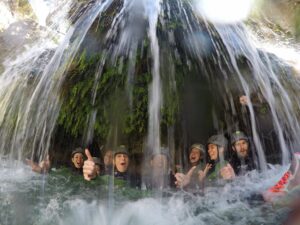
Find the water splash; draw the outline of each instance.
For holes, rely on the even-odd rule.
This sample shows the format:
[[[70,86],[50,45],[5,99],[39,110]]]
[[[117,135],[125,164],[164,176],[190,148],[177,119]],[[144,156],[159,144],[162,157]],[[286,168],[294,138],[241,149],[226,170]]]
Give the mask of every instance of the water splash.
[[[29,171],[30,167],[21,167],[16,171],[13,165],[7,164],[7,160],[1,159],[0,188],[1,192],[0,199],[0,219],[5,224],[31,224],[35,221],[42,225],[51,224],[83,224],[81,223],[110,225],[131,224],[173,224],[177,225],[185,224],[271,224],[283,220],[285,216],[284,212],[272,209],[271,205],[265,204],[259,199],[254,199],[253,196],[258,195],[279,179],[282,174],[286,171],[287,167],[275,167],[262,173],[253,171],[245,176],[237,178],[233,183],[229,183],[224,187],[206,188],[204,194],[196,195],[180,191],[169,193],[167,197],[160,199],[150,197],[133,200],[128,199],[119,195],[114,195],[114,211],[109,213],[108,200],[103,193],[108,191],[103,187],[90,187],[85,185],[82,180],[77,180],[59,171],[53,171],[49,174],[45,186],[47,191],[42,199],[39,195],[40,185],[44,182],[42,176]],[[21,210],[20,206],[27,206]],[[102,196],[98,194],[101,189]],[[131,190],[126,190],[129,195]]]

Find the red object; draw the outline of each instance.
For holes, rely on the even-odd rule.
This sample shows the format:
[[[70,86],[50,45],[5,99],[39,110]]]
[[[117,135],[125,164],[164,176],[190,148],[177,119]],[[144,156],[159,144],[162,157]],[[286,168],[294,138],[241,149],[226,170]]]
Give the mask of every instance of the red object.
[[[269,192],[277,193],[280,192],[285,192],[286,185],[288,184],[289,179],[291,175],[291,172],[289,171],[287,171],[282,177],[275,185],[268,189]]]

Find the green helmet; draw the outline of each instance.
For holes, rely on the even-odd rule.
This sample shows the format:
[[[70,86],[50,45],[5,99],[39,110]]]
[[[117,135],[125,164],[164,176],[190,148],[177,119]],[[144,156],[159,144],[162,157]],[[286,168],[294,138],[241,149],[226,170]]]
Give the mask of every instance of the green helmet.
[[[125,145],[121,145],[119,146],[118,146],[114,152],[114,156],[116,156],[118,154],[125,154],[129,156],[129,154],[128,150]]]
[[[248,137],[241,131],[235,131],[231,136],[231,145],[234,145],[234,143],[240,140],[244,140],[248,141]]]
[[[190,150],[191,153],[192,149],[194,149],[194,148],[199,150],[203,157],[204,154],[205,156],[205,146],[201,144],[195,143],[197,144],[194,144],[191,146],[189,150]]]
[[[224,135],[220,134],[216,135],[214,135],[209,138],[207,142],[207,145],[212,144],[214,144],[220,147],[222,147],[226,148],[228,142],[226,138],[225,139]]]

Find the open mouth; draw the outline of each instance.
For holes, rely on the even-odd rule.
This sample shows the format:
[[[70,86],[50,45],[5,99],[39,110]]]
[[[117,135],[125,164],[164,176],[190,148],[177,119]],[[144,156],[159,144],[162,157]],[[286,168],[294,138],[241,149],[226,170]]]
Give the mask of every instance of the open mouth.
[[[198,159],[196,157],[192,157],[191,156],[190,161],[196,161]]]

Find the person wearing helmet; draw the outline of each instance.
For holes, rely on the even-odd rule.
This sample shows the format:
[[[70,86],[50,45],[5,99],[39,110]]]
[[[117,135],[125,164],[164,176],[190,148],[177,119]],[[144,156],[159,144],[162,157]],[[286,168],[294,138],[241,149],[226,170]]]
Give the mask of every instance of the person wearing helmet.
[[[112,174],[113,166],[113,151],[111,149],[107,149],[104,154],[103,160],[104,164],[104,174],[108,175]]]
[[[233,152],[233,154],[230,160],[230,164],[231,164],[235,172],[235,174],[239,175],[243,175],[248,171],[255,169],[255,167],[250,150],[249,141],[248,137],[241,131],[235,131],[231,136],[231,145]]]
[[[116,177],[115,184],[116,184],[118,180],[121,181],[125,181],[126,186],[127,184],[132,187],[139,187],[140,185],[140,179],[137,177],[131,175],[128,170],[130,161],[129,157],[129,153],[127,149],[124,145],[119,145],[113,153],[113,175],[115,179]],[[84,162],[83,171],[84,179],[89,181],[96,178],[97,177],[96,170],[96,164],[88,149],[87,150],[86,148],[85,153],[86,154],[88,159]],[[123,182],[118,182],[121,183]]]
[[[113,160],[114,166],[114,177],[117,178],[124,180],[128,180],[129,176],[128,171],[130,159],[129,161],[129,154],[127,148],[123,145],[121,145],[117,147],[117,148],[114,152],[114,156]]]
[[[169,149],[166,147],[162,147],[161,146],[160,151],[154,152],[152,153],[150,161],[150,169],[148,175],[147,173],[144,180],[146,188],[150,190],[152,189],[161,190],[166,188],[175,187],[175,178],[170,168],[170,162]]]
[[[83,174],[84,155],[83,149],[79,147],[72,151],[71,156],[72,168],[72,172],[76,174],[81,175]]]
[[[93,158],[95,164],[95,168],[97,176],[103,175],[103,171],[102,164],[100,158],[94,157]]]
[[[194,144],[190,147],[189,156],[189,160],[190,168],[194,166],[202,167],[204,165],[202,165],[204,160],[205,154],[205,149],[204,145],[200,144]]]
[[[248,96],[244,95],[240,95],[239,100],[241,106],[241,111],[240,115],[244,118],[240,120],[244,122],[244,127],[241,123],[240,125],[243,129],[249,133],[252,133],[252,128],[250,116],[250,108],[252,107],[254,111],[255,115],[255,120],[256,130],[262,145],[267,162],[273,164],[277,164],[281,163],[281,150],[280,139],[277,134],[274,124],[272,113],[268,102],[259,91],[252,93]]]
[[[200,144],[194,144],[190,147],[189,160],[189,167],[186,174],[181,173],[177,173],[175,174],[176,182],[177,187],[183,188],[194,189],[198,189],[203,183],[203,181],[207,173],[211,166],[211,164],[204,164],[205,154],[205,149],[204,145]]]
[[[219,135],[214,135],[209,138],[207,144],[208,150],[209,162],[211,165],[211,167],[208,172],[207,177],[208,180],[211,181],[221,178],[225,180],[230,180],[234,178],[235,174],[233,169],[231,165],[225,159],[225,153],[227,146],[227,139],[223,136],[225,135],[217,134]]]

